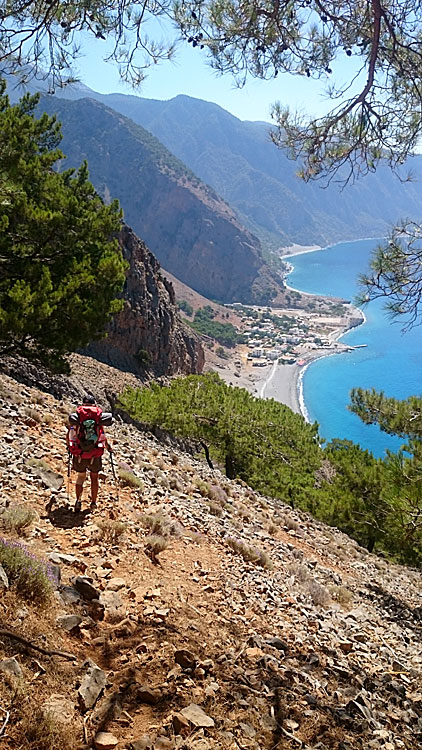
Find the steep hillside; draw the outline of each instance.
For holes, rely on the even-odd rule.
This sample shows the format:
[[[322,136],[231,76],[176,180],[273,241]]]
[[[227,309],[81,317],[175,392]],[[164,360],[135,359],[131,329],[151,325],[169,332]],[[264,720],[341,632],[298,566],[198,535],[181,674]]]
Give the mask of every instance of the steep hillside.
[[[297,166],[270,142],[268,123],[243,122],[215,104],[180,95],[168,101],[156,101],[123,94],[93,95],[148,129],[180,159],[235,208],[247,226],[262,238],[278,245],[293,243],[325,245],[333,241],[383,236],[401,216],[419,218],[422,214],[422,193],[418,182],[403,184],[385,167],[381,167],[373,174],[342,191],[335,183],[325,190],[317,183],[305,184],[296,177]],[[422,179],[422,157],[417,156],[408,165],[416,178]]]
[[[2,554],[12,549],[34,569],[37,559],[48,560],[57,592],[42,605],[24,585],[26,573],[1,575],[0,690],[4,750],[74,750],[81,748],[129,750],[276,750],[415,750],[422,741],[422,717],[420,572],[393,565],[366,552],[341,533],[225,477],[174,445],[162,443],[133,427],[119,423],[109,430],[114,444],[114,459],[122,477],[117,487],[107,462],[102,476],[98,511],[89,512],[87,495],[81,513],[73,514],[73,479],[67,499],[64,435],[65,415],[75,407],[70,383],[59,401],[34,387],[23,387],[3,374],[0,378],[0,435],[3,447],[0,461]],[[99,364],[97,378],[122,385],[122,374]],[[83,360],[79,357],[80,377],[86,377]]]
[[[67,155],[65,167],[79,165],[84,158],[88,160],[91,180],[99,193],[106,199],[118,198],[124,210],[126,220],[143,239],[165,268],[205,296],[225,301],[266,302],[275,297],[281,286],[280,281],[274,277],[262,259],[259,240],[244,228],[228,205],[210,188],[206,186],[149,133],[123,116],[93,100],[84,99],[73,102],[43,96],[39,106],[40,111],[55,112],[63,125],[62,151]]]

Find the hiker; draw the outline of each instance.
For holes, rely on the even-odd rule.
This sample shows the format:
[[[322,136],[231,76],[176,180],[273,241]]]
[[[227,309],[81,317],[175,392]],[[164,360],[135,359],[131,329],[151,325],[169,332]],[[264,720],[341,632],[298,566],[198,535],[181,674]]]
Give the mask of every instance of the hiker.
[[[76,494],[75,513],[81,510],[83,488],[87,469],[90,473],[91,491],[91,510],[96,507],[98,491],[98,475],[102,468],[102,456],[106,447],[111,454],[112,449],[105,436],[104,425],[108,426],[112,424],[113,419],[111,414],[103,414],[102,409],[96,405],[94,396],[88,395],[83,398],[83,404],[77,407],[76,412],[70,415],[67,437],[68,452],[72,455],[72,467],[77,473],[75,490]]]

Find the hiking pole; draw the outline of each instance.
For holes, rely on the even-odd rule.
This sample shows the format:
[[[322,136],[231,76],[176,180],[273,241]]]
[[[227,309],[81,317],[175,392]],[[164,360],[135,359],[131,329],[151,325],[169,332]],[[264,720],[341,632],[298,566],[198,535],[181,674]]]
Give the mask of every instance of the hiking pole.
[[[114,480],[116,489],[117,501],[119,500],[119,487],[117,477],[115,471],[113,457],[113,452],[110,446],[108,447],[110,459],[112,471],[112,473]]]
[[[68,447],[68,451],[67,472],[67,502],[69,505],[70,499],[70,485],[71,465],[71,454],[69,449]]]

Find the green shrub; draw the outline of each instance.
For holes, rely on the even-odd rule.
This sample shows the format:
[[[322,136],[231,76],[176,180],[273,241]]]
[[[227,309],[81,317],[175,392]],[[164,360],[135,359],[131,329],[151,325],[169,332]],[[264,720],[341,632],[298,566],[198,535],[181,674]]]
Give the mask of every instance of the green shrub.
[[[193,315],[193,309],[191,305],[185,300],[178,300],[177,303],[178,308],[183,311],[190,317]]]
[[[53,567],[47,562],[39,559],[19,542],[0,539],[0,563],[3,567],[11,584],[19,595],[28,600],[41,604],[46,603],[49,599],[56,579]]]

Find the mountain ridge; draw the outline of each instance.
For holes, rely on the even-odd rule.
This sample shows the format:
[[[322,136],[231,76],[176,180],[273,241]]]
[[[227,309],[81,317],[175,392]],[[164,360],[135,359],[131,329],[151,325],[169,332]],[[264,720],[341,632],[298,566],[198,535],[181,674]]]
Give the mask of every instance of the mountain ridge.
[[[93,99],[81,99],[70,101],[42,96],[37,110],[57,115],[62,124],[63,140],[61,146],[67,157],[66,166],[78,166],[84,159],[88,160],[91,180],[97,190],[105,199],[118,198],[125,212],[126,220],[143,239],[166,269],[205,296],[224,301],[237,301],[267,303],[279,293],[282,287],[281,280],[265,265],[259,240],[244,228],[231,208],[212,188],[205,185],[152,135],[128,118]]]

